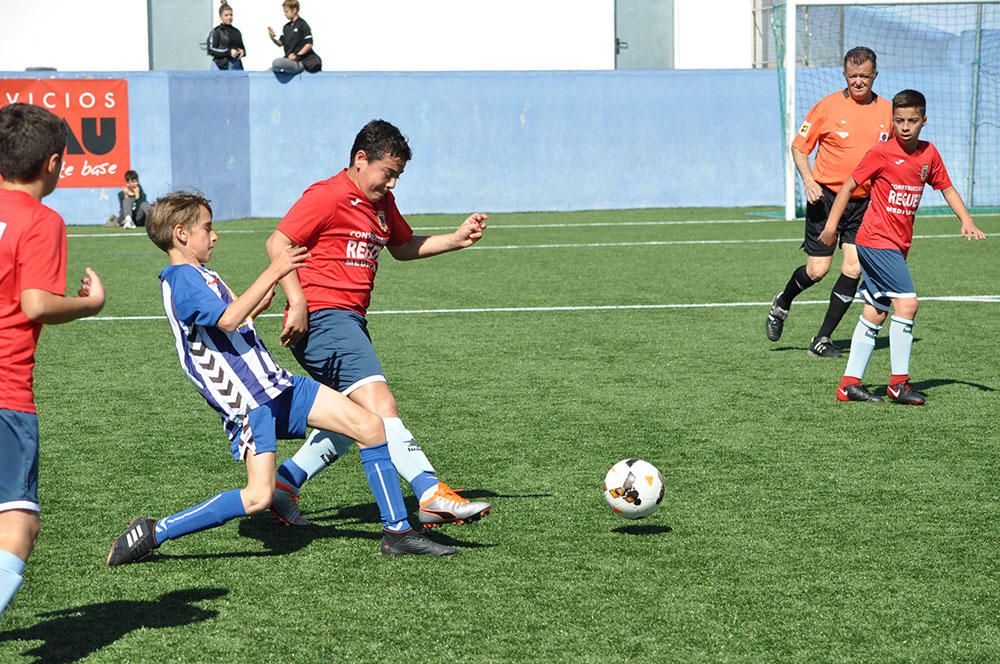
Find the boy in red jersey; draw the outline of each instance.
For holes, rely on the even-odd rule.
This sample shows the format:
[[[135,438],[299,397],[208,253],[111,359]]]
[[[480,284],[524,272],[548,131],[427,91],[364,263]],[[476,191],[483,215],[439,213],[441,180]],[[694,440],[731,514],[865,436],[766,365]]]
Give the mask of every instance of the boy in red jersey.
[[[838,222],[854,189],[862,182],[872,181],[871,201],[855,241],[864,279],[858,290],[867,302],[853,336],[848,364],[837,391],[838,401],[882,402],[881,398],[872,394],[860,384],[873,351],[877,335],[888,315],[890,303],[893,311],[890,328],[891,377],[887,390],[890,399],[903,404],[922,405],[926,398],[909,384],[909,363],[913,341],[912,330],[919,303],[906,261],[906,255],[912,243],[914,218],[926,183],[939,190],[961,223],[960,235],[970,240],[986,238],[974,224],[961,197],[953,186],[937,149],[930,142],[918,140],[926,121],[926,101],[924,95],[914,90],[903,90],[893,97],[894,140],[877,145],[868,152],[844,184],[834,203],[827,223],[819,238],[822,243],[832,247]]]
[[[66,141],[65,122],[45,109],[27,104],[12,104],[0,109],[0,246],[0,363],[4,368],[0,375],[0,615],[4,611],[23,581],[24,564],[32,552],[40,528],[38,496],[38,424],[33,392],[34,353],[43,324],[64,323],[100,312],[106,298],[101,281],[93,270],[88,267],[77,297],[65,297],[67,243],[64,223],[60,215],[40,202],[57,187]]]
[[[424,527],[476,521],[489,512],[490,503],[468,501],[442,483],[422,450],[403,423],[368,333],[366,315],[382,250],[386,248],[397,261],[424,258],[469,247],[483,236],[488,215],[473,212],[453,233],[429,236],[416,236],[399,211],[391,191],[412,155],[405,138],[396,127],[382,120],[372,120],[358,133],[352,147],[349,166],[334,177],[311,185],[280,222],[266,245],[271,257],[291,245],[305,246],[312,256],[310,263],[279,281],[289,302],[280,342],[289,346],[299,363],[314,379],[348,396],[352,401],[383,417],[391,460],[420,502],[418,517]],[[272,510],[285,524],[306,525],[297,508],[298,489],[353,445],[341,435],[318,431],[280,468]]]

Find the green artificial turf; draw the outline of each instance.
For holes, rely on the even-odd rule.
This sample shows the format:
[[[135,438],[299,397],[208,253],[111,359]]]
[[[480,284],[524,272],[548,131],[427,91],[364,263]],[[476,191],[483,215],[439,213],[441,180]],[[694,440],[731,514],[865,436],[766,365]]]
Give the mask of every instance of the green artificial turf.
[[[102,562],[112,538],[136,515],[164,516],[245,482],[218,420],[183,375],[163,313],[156,276],[166,257],[139,232],[70,227],[69,285],[91,265],[107,283],[108,303],[99,318],[45,329],[37,355],[36,389],[40,414],[42,533],[20,593],[0,623],[0,662],[462,661],[725,662],[802,661],[995,661],[1000,659],[1000,455],[1000,360],[995,341],[1000,301],[944,301],[939,296],[1000,296],[999,237],[972,244],[959,238],[955,218],[919,218],[910,263],[922,304],[914,331],[912,383],[928,395],[926,407],[836,403],[833,393],[846,361],[811,359],[805,349],[820,324],[833,276],[798,298],[778,343],[767,342],[762,329],[771,298],[801,262],[801,223],[769,220],[758,210],[645,210],[493,215],[485,239],[472,250],[401,264],[384,254],[369,319],[373,339],[405,419],[444,480],[495,507],[481,523],[438,530],[431,536],[462,550],[455,560],[380,557],[378,516],[354,452],[305,486],[301,507],[314,526],[290,530],[261,514],[165,544],[149,563],[107,569]],[[601,480],[614,461],[636,455],[657,465],[667,489],[660,511],[633,523],[613,516],[601,497]],[[267,265],[263,245],[275,219],[217,223],[220,238],[211,266],[240,291]],[[258,331],[283,367],[301,372],[288,351],[277,346],[280,316],[260,317]],[[883,394],[890,367],[884,332],[865,381]],[[443,232],[462,221],[459,215],[412,216],[417,232]],[[846,348],[861,306],[855,305],[833,338]],[[1000,215],[977,217],[986,234],[1000,234]],[[298,441],[284,441],[278,459],[297,450]]]

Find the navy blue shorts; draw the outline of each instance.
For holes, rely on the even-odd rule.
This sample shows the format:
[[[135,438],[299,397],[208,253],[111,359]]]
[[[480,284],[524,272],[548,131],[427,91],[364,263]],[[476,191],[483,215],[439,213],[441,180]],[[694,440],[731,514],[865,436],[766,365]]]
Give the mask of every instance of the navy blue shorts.
[[[245,415],[240,433],[231,444],[231,450],[236,460],[243,460],[250,454],[277,452],[277,439],[304,438],[307,427],[308,416],[320,388],[320,384],[310,378],[299,376],[292,376],[293,385],[275,399],[250,411]]]
[[[309,314],[309,328],[307,334],[290,349],[303,369],[316,380],[345,395],[349,394],[363,385],[374,382],[386,382],[381,365],[377,357],[367,330],[367,322],[364,317],[352,311],[332,309],[323,309]]]
[[[857,250],[863,278],[858,290],[867,303],[884,312],[889,312],[892,299],[916,297],[915,287],[907,263],[901,251],[893,249],[874,249],[858,245]]]
[[[39,441],[38,422],[36,414],[0,408],[0,511],[19,509],[38,512],[38,475]]]

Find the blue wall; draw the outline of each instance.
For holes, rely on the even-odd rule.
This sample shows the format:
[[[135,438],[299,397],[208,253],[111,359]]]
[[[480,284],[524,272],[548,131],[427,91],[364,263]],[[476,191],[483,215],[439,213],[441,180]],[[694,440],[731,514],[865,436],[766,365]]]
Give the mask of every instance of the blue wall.
[[[196,188],[212,199],[218,220],[250,216],[281,216],[309,184],[346,167],[354,135],[367,120],[379,117],[391,121],[408,136],[414,156],[396,190],[404,213],[489,211],[605,209],[647,207],[780,205],[782,200],[782,155],[776,72],[764,70],[715,71],[388,73],[324,73],[281,80],[271,73],[152,72],[99,75],[129,78],[131,160],[151,198],[174,188]],[[72,224],[101,223],[114,209],[116,189],[60,189],[48,201]],[[56,75],[80,78],[86,73]]]

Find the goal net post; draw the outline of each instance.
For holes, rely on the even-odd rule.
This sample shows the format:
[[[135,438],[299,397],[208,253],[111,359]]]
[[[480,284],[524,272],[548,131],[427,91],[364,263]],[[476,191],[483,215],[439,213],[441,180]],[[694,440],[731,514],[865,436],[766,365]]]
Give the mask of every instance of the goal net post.
[[[873,90],[888,99],[901,89],[917,89],[926,95],[928,123],[920,137],[933,142],[940,151],[953,182],[970,208],[1000,209],[1000,85],[1000,0],[976,2],[949,0],[877,0],[873,3],[856,0],[790,0],[770,6],[771,48],[779,74],[784,162],[784,208],[786,220],[803,215],[805,204],[804,192],[789,149],[798,127],[812,105],[825,96],[846,86],[842,73],[844,52],[855,46],[867,46],[877,53],[879,74]],[[939,194],[928,202],[930,207],[945,205]]]

